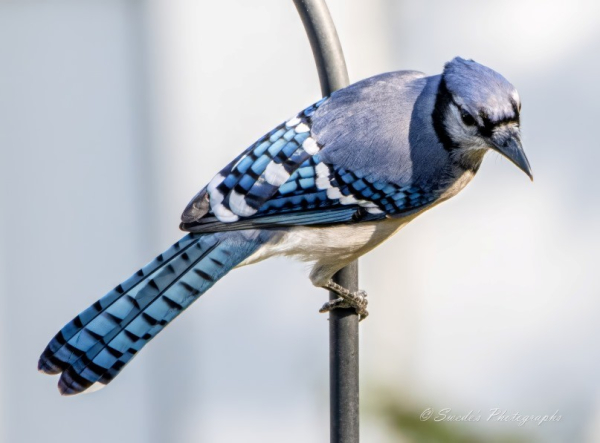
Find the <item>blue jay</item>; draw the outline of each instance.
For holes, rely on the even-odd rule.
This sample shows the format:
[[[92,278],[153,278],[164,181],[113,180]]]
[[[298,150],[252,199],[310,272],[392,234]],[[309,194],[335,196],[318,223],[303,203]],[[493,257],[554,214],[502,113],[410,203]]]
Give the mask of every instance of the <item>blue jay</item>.
[[[185,207],[180,228],[190,233],[64,326],[47,346],[38,363],[39,370],[48,374],[61,374],[58,386],[64,396],[102,388],[117,376],[124,366],[164,327],[231,270],[280,254],[313,263],[310,279],[314,285],[334,291],[340,297],[324,306],[321,311],[352,306],[363,319],[367,315],[365,292],[352,292],[332,282],[334,273],[386,240],[418,215],[457,194],[472,180],[489,149],[499,152],[532,178],[531,168],[521,145],[519,120],[521,105],[517,90],[500,74],[478,63],[457,57],[445,65],[442,75],[428,76],[416,71],[402,71],[383,74],[355,83],[312,105],[259,139],[216,175]]]

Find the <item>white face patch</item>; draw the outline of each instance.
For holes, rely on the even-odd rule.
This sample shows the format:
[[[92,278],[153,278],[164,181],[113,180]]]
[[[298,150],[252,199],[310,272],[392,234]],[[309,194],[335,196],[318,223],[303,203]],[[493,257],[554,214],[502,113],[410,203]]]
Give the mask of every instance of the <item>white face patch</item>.
[[[257,211],[257,210],[248,205],[243,195],[233,190],[230,194],[229,200],[229,204],[232,212],[240,216],[244,217],[248,217],[254,215]]]
[[[517,105],[519,112],[521,108],[521,103],[519,94],[517,90],[516,89],[512,92],[511,96]]]
[[[485,142],[480,136],[476,125],[468,126],[463,122],[460,109],[455,105],[450,105],[446,114],[446,128],[451,139],[455,143],[464,150],[478,150],[487,148],[487,144]]]
[[[267,165],[264,173],[266,181],[270,184],[274,186],[280,186],[284,183],[289,179],[290,175],[285,169],[283,165],[272,162]]]

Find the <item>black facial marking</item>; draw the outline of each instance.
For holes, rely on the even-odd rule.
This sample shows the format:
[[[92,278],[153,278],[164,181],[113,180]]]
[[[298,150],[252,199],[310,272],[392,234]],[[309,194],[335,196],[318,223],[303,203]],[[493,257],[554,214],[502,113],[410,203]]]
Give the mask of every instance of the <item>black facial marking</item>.
[[[453,102],[452,95],[448,89],[444,78],[442,78],[438,87],[434,109],[432,115],[432,122],[438,139],[442,144],[444,148],[448,151],[459,148],[451,139],[445,126],[444,121],[446,112]]]
[[[501,125],[512,123],[520,124],[519,114],[520,110],[520,104],[512,97],[509,98],[513,110],[512,114],[496,120],[493,120],[486,111],[481,110],[474,116],[462,108],[454,99],[451,92],[448,89],[444,78],[442,78],[439,85],[433,112],[432,113],[432,122],[438,139],[447,151],[449,151],[460,148],[451,138],[445,125],[444,121],[450,106],[454,105],[460,110],[462,122],[466,126],[476,126],[479,134],[485,138],[490,138],[495,128]],[[480,119],[481,123],[477,123]]]
[[[482,136],[489,137],[492,135],[493,130],[497,127],[502,125],[507,124],[513,123],[518,125],[520,122],[519,114],[517,112],[512,116],[508,116],[501,119],[492,121],[488,118],[484,119],[484,125],[480,127],[480,132]]]
[[[483,125],[479,126],[479,131],[482,136],[487,137],[491,137],[495,125],[484,111],[480,111],[479,115],[483,123]]]

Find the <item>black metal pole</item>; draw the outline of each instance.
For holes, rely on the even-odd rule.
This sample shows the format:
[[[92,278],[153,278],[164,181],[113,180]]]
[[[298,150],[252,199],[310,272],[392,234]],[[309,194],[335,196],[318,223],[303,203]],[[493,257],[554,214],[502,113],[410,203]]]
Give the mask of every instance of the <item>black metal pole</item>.
[[[329,312],[330,344],[330,443],[359,443],[359,370],[358,317],[353,309],[336,309]],[[334,91],[348,85],[349,81],[345,61],[337,33],[328,9],[325,0],[293,0],[296,6],[308,35],[317,67],[323,96],[329,95]],[[346,288],[354,291],[358,290],[358,262],[353,262],[338,272],[334,277],[334,281]],[[330,299],[339,297],[331,292]]]

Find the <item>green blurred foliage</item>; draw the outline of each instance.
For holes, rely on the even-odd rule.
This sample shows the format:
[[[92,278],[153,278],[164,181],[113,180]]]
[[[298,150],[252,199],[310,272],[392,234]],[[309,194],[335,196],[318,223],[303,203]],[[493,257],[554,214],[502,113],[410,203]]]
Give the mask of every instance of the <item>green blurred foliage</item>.
[[[530,443],[534,440],[523,431],[511,432],[499,432],[495,430],[486,431],[485,427],[479,423],[464,421],[435,421],[432,417],[426,420],[421,420],[421,414],[426,410],[428,406],[418,406],[416,402],[404,395],[393,392],[393,389],[376,389],[374,394],[369,395],[365,407],[366,418],[382,423],[387,429],[387,433],[391,442],[422,443]]]

